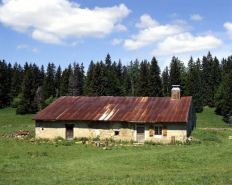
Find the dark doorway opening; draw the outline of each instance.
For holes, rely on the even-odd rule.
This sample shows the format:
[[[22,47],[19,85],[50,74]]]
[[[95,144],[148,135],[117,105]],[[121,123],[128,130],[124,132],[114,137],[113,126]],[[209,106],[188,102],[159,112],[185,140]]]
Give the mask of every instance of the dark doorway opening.
[[[66,129],[66,139],[68,140],[72,140],[73,138],[73,131],[74,125],[72,124],[67,124],[65,125]]]

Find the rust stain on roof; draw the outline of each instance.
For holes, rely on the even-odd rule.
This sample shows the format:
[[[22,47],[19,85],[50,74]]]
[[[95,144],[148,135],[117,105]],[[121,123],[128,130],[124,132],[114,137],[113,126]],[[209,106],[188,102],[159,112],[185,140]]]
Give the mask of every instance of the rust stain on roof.
[[[110,121],[142,122],[187,122],[190,105],[191,105],[192,97],[183,97],[179,100],[173,100],[169,97],[102,97],[84,97],[80,96],[76,97],[72,96],[62,96],[39,113],[32,120],[67,120]]]

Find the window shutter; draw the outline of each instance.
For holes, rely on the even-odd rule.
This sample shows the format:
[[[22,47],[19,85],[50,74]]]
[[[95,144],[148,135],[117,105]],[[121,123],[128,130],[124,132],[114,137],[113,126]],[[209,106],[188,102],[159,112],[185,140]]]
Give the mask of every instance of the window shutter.
[[[163,126],[163,136],[167,136],[167,126]]]
[[[151,124],[149,130],[149,135],[151,136],[155,135],[154,134],[153,126]]]

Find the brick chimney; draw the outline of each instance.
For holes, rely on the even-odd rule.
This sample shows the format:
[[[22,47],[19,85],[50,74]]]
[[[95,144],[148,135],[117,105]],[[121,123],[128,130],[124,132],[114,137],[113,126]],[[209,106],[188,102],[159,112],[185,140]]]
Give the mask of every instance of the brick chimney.
[[[171,100],[179,100],[180,98],[180,87],[179,89],[180,85],[172,85],[171,96]]]

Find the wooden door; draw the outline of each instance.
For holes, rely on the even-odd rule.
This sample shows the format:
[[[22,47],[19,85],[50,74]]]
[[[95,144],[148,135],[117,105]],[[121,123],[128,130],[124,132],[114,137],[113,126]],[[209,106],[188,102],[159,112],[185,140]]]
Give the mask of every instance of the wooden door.
[[[66,125],[66,139],[68,140],[72,140],[73,138],[73,129],[74,125]]]
[[[143,126],[137,126],[137,142],[141,143],[144,142],[145,138],[145,127]]]

